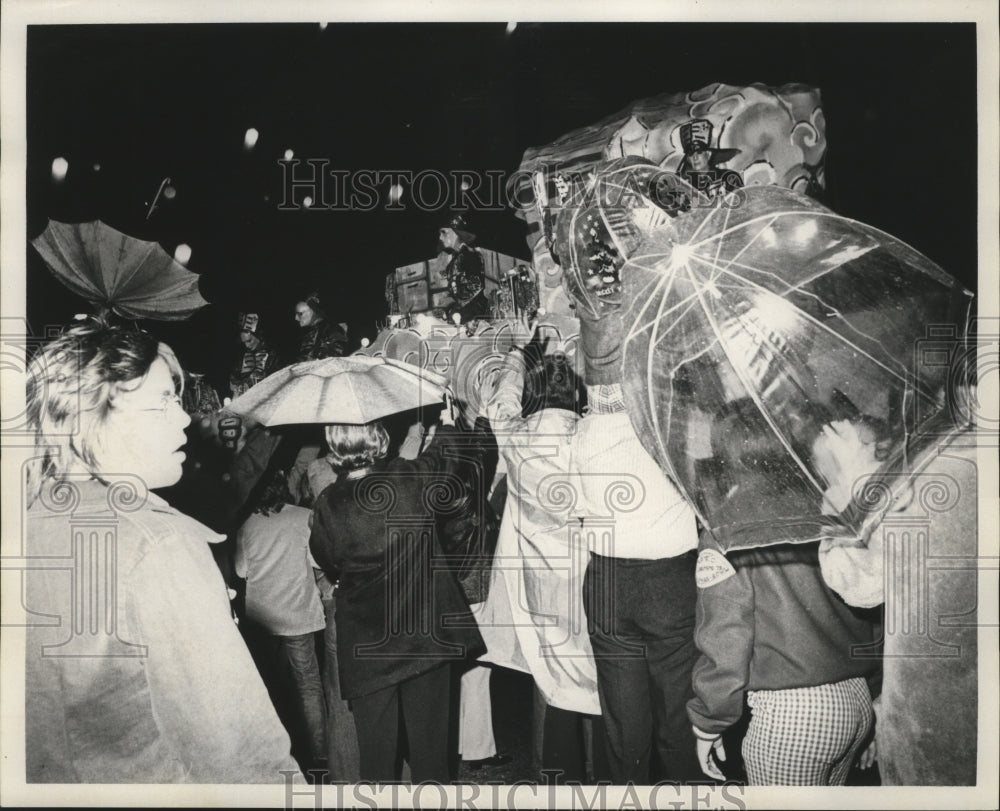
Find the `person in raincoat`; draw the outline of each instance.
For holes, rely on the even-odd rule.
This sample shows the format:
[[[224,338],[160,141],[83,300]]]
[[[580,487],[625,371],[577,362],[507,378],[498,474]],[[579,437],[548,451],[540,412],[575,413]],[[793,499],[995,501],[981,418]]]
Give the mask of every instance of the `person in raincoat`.
[[[565,355],[549,355],[525,368],[524,352],[509,352],[483,407],[493,429],[507,470],[508,492],[489,595],[479,621],[488,648],[487,661],[530,673],[545,700],[542,770],[560,770],[562,779],[583,781],[585,758],[581,725],[582,718],[600,715],[596,670],[583,607],[582,582],[589,554],[581,539],[570,532],[567,501],[560,501],[560,485],[568,483],[573,436],[582,411],[575,373]]]

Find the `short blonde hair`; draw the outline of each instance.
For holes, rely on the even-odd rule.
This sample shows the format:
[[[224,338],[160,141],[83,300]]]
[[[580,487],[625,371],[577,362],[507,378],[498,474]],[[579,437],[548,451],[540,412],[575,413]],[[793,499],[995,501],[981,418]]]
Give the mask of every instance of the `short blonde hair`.
[[[27,465],[27,502],[29,506],[35,501],[47,480],[63,480],[77,459],[94,475],[99,471],[96,453],[101,444],[101,433],[118,393],[139,387],[155,361],[161,358],[167,363],[178,394],[183,391],[183,372],[172,350],[149,334],[138,330],[107,326],[99,322],[90,322],[71,327],[41,349],[29,363],[26,386],[27,422],[34,435],[35,456]]]
[[[389,435],[380,420],[368,423],[359,425],[347,424],[331,424],[326,426],[325,435],[330,451],[328,457],[333,467],[344,470],[353,470],[366,467],[385,457],[388,453]]]

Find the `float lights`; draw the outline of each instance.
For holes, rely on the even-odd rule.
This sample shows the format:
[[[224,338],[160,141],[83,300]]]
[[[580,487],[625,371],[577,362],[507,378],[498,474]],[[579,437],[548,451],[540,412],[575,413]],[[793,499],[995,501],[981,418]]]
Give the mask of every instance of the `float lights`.
[[[246,130],[244,141],[244,147],[248,150],[253,148],[256,144],[260,135],[256,128],[251,127]]]
[[[62,157],[58,157],[53,160],[51,169],[53,181],[60,182],[64,180],[68,171],[68,161]]]

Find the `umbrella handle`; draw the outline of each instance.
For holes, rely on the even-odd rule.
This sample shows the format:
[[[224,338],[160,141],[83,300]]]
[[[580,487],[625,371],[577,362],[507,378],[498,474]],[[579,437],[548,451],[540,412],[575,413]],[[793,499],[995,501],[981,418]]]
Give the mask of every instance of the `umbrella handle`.
[[[165,177],[161,183],[152,203],[148,211],[145,219],[148,220],[157,207],[157,204],[162,194],[164,189],[171,181],[171,177]]]
[[[455,420],[454,401],[451,395],[448,391],[444,391],[444,400],[445,408],[442,412],[440,420],[442,425],[449,425],[453,426],[456,424]]]

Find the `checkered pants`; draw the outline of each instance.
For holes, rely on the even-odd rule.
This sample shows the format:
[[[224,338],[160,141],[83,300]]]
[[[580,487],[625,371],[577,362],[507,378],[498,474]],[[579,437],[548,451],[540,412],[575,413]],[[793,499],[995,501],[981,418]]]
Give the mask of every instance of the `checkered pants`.
[[[863,678],[853,678],[840,682],[798,689],[748,691],[748,702],[753,714],[742,748],[749,785],[844,785],[849,771],[872,726],[874,718],[869,690]]]
[[[626,410],[623,391],[621,384],[596,384],[587,386],[587,401],[589,414],[611,414],[621,412]]]

